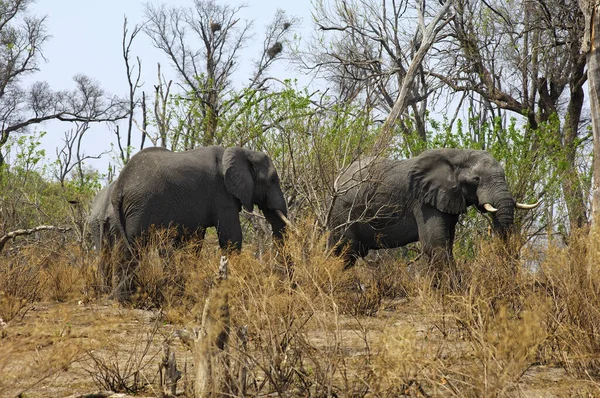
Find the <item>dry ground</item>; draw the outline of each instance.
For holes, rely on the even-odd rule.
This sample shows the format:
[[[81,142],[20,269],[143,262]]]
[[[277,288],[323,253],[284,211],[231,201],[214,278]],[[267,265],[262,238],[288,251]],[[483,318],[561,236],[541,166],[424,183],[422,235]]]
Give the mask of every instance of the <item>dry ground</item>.
[[[162,343],[167,339],[176,350],[179,368],[192,367],[192,355],[173,334],[176,327],[162,322],[160,312],[147,310],[125,309],[113,302],[97,302],[81,303],[72,301],[64,303],[38,303],[20,320],[3,329],[4,336],[0,355],[4,364],[2,371],[3,389],[1,396],[52,397],[80,396],[102,390],[94,379],[103,371],[93,357],[102,357],[109,361],[119,361],[122,367],[133,361],[132,370],[140,370],[140,385],[147,385],[139,391],[142,396],[160,396],[157,388],[158,366],[162,356]],[[418,305],[410,300],[402,299],[395,302],[375,317],[342,317],[341,341],[349,358],[365,355],[365,339],[373,344],[403,344],[396,339],[409,335],[414,346],[436,346],[441,350],[443,345],[456,345],[452,350],[460,350],[465,340],[443,343],[436,338],[439,333],[434,322],[424,322],[430,315],[422,312]],[[525,397],[587,397],[600,396],[600,387],[589,381],[574,378],[558,365],[533,365],[526,371],[509,395]],[[329,342],[318,332],[309,332],[309,338],[314,347],[329,347]],[[180,392],[184,389],[183,382],[179,387]]]
[[[294,283],[290,283],[285,272],[274,267],[282,262],[265,256],[259,261],[250,249],[231,259],[230,276],[225,292],[229,298],[232,332],[244,325],[248,327],[248,343],[243,350],[234,332],[230,340],[231,363],[246,363],[247,396],[375,397],[418,396],[600,397],[599,274],[590,261],[596,250],[585,237],[568,249],[549,249],[535,274],[513,265],[532,261],[525,252],[515,261],[494,243],[483,242],[478,257],[459,263],[463,281],[457,289],[433,288],[427,275],[414,276],[406,261],[383,257],[375,266],[360,266],[344,273],[338,260],[323,254],[324,242],[308,232],[304,238],[291,243],[287,257],[294,263]],[[193,355],[178,337],[178,331],[196,328],[218,261],[217,250],[205,250],[199,259],[192,249],[163,258],[152,254],[141,260],[139,276],[143,290],[134,304],[121,305],[95,292],[97,257],[65,246],[42,249],[28,249],[2,256],[0,267],[0,309],[3,322],[0,331],[0,396],[45,397],[79,396],[107,389],[140,396],[160,396],[158,369],[165,341],[175,350],[179,369],[185,373],[178,386],[179,396],[191,396]]]

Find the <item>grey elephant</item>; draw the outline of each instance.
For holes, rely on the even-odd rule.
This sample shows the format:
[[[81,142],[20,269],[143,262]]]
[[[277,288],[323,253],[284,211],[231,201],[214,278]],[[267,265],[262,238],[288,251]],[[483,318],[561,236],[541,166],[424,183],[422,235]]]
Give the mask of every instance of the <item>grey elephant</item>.
[[[468,206],[475,206],[482,212],[491,213],[495,230],[505,237],[513,225],[515,208],[529,209],[537,206],[517,203],[509,191],[503,168],[487,151],[462,149],[431,149],[418,156],[404,160],[397,160],[370,158],[356,161],[338,177],[334,188],[339,195],[334,199],[329,225],[331,246],[335,245],[336,254],[345,254],[346,267],[352,266],[359,257],[363,257],[372,249],[400,247],[419,240],[423,251],[434,261],[438,256],[444,262],[452,259],[452,249],[459,215],[465,213]]]
[[[264,153],[237,147],[225,148],[217,146],[209,146],[181,152],[174,152],[161,148],[147,148],[134,155],[125,166],[115,183],[111,197],[111,201],[117,215],[118,227],[130,250],[135,239],[143,235],[151,227],[177,227],[178,241],[185,241],[193,236],[203,239],[207,227],[216,227],[220,248],[240,250],[242,246],[242,231],[238,215],[242,207],[251,212],[256,204],[272,227],[273,237],[281,239],[285,230],[287,221],[287,206],[280,186],[277,172],[270,158]]]
[[[111,194],[114,186],[114,182],[99,190],[92,203],[90,213],[87,220],[88,225],[95,248],[100,254],[100,258],[98,266],[98,273],[100,284],[100,290],[106,292],[110,289],[112,277],[111,258],[111,253],[116,241],[120,236],[117,220],[113,211],[113,207],[111,203]]]

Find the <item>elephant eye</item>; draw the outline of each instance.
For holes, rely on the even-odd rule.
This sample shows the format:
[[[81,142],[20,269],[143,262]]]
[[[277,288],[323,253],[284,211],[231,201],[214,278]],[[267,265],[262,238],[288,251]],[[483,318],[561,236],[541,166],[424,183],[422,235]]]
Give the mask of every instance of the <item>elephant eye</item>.
[[[475,183],[479,183],[481,178],[478,176],[474,176],[473,178],[473,182]]]

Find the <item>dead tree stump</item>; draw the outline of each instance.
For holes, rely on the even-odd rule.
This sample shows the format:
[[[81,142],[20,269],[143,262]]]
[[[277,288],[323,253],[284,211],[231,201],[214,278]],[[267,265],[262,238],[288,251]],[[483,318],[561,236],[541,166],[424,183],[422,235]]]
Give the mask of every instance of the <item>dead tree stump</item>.
[[[229,287],[227,281],[227,271],[228,261],[226,257],[222,256],[220,262],[218,277],[207,298],[202,315],[202,323],[195,342],[194,356],[195,370],[195,394],[196,398],[219,397],[230,397],[232,392],[232,384],[229,360],[229,337],[231,320],[229,310]]]
[[[162,397],[176,397],[177,384],[182,375],[180,371],[177,370],[177,365],[175,355],[175,351],[172,350],[168,342],[163,342],[163,357],[159,367],[160,383],[162,390]]]

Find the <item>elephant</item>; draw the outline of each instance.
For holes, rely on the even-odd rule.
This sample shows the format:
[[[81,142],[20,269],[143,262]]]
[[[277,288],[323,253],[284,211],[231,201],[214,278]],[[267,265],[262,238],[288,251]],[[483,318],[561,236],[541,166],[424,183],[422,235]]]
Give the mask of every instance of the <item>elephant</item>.
[[[111,201],[111,196],[114,186],[114,182],[101,189],[97,194],[93,200],[87,222],[95,248],[100,254],[100,261],[98,267],[98,273],[101,291],[105,292],[110,288],[112,276],[110,253],[120,235],[116,219]]]
[[[476,206],[481,213],[490,213],[494,228],[501,236],[506,237],[513,226],[515,208],[531,209],[536,206],[517,203],[509,191],[504,170],[488,151],[481,150],[459,149],[429,149],[418,156],[403,160],[372,158],[357,160],[338,176],[335,185],[337,196],[333,202],[328,227],[330,231],[329,244],[338,255],[344,254],[346,268],[353,266],[358,258],[366,256],[370,249],[395,248],[419,241],[425,254],[438,264],[452,261],[452,251],[456,225],[461,214],[465,213],[469,206]]]
[[[225,148],[218,146],[208,146],[181,152],[175,152],[158,147],[144,149],[133,156],[125,166],[116,181],[111,196],[111,202],[116,214],[118,227],[130,252],[135,239],[146,234],[151,226],[177,229],[177,241],[182,242],[194,237],[203,238],[207,227],[216,227],[220,248],[240,251],[242,246],[242,232],[239,216],[242,207],[251,212],[254,205],[258,206],[271,226],[274,238],[281,241],[287,224],[287,208],[277,172],[270,158],[264,153],[238,147]]]

